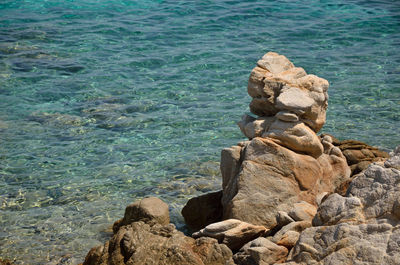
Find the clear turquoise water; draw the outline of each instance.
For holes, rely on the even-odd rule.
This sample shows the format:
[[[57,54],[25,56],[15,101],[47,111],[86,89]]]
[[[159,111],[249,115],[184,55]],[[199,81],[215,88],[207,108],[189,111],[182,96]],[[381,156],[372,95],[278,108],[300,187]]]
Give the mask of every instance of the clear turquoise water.
[[[146,195],[156,195],[169,202],[174,223],[182,229],[182,219],[178,212],[189,197],[220,188],[219,151],[244,139],[235,124],[244,112],[248,112],[247,79],[258,58],[268,51],[283,53],[297,65],[330,81],[330,97],[327,123],[323,130],[339,137],[357,139],[389,150],[400,143],[400,5],[398,1],[236,1],[217,1],[39,0],[2,0],[0,7],[0,258],[16,259],[20,264],[42,264],[53,262],[67,254],[69,263],[81,262],[88,250],[108,238],[110,224],[122,216],[126,204]]]

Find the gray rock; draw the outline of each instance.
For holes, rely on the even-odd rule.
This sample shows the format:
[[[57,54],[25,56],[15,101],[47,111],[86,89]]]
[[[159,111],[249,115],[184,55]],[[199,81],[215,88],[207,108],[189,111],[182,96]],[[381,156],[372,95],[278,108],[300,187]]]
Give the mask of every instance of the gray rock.
[[[392,164],[380,162],[372,164],[352,181],[345,197],[335,194],[331,195],[321,203],[313,222],[316,227],[309,228],[303,231],[291,254],[291,261],[309,264],[400,264],[400,198],[400,172],[396,167],[396,162]],[[391,161],[396,161],[399,152],[392,152]]]
[[[282,227],[292,222],[295,222],[292,217],[289,216],[288,213],[287,213],[283,211],[278,211],[276,215],[277,228],[278,227]]]

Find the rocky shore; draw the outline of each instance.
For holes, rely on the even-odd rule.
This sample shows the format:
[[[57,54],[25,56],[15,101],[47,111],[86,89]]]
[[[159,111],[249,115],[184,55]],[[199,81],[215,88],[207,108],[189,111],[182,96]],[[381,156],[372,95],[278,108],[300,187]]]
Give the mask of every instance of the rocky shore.
[[[135,202],[126,208],[124,217],[113,224],[113,237],[103,245],[92,248],[86,256],[84,265],[107,264],[237,264],[244,265],[277,264],[400,264],[400,145],[390,154],[355,140],[339,140],[328,134],[317,135],[325,122],[328,103],[328,81],[311,74],[307,74],[303,68],[296,67],[284,56],[270,51],[260,59],[250,75],[247,92],[252,98],[250,109],[255,116],[244,115],[238,125],[248,140],[221,151],[222,190],[190,199],[182,210],[186,224],[193,232],[192,236],[186,236],[170,223],[168,205],[159,199],[152,197]]]

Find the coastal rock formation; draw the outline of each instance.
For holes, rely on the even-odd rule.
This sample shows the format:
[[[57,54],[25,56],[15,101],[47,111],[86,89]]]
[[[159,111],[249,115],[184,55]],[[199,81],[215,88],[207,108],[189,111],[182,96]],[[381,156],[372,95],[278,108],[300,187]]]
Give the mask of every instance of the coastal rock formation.
[[[165,203],[156,198],[147,198],[129,205],[126,209],[124,218],[119,221],[118,225],[114,225],[114,236],[108,241],[104,245],[92,248],[87,255],[83,265],[111,265],[135,264],[139,265],[150,264],[199,265],[214,265],[219,264],[224,265],[233,264],[232,253],[230,249],[224,244],[219,244],[217,240],[209,237],[203,237],[196,239],[186,236],[181,232],[176,230],[175,226],[166,222],[169,218],[169,214],[165,215]]]
[[[223,149],[221,156],[221,169],[223,180],[223,194],[222,198],[223,212],[223,219],[234,218],[254,224],[261,225],[271,229],[278,225],[276,217],[278,211],[288,212],[296,202],[303,201],[316,206],[316,196],[325,192],[333,192],[338,185],[344,182],[349,178],[350,170],[340,149],[332,144],[332,139],[326,137],[322,139],[316,135],[325,122],[328,96],[327,91],[329,85],[326,80],[313,75],[307,75],[304,69],[296,67],[284,56],[270,52],[263,56],[251,73],[248,86],[248,93],[253,98],[250,104],[250,110],[261,117],[255,118],[246,114],[238,124],[242,132],[250,139],[234,147]]]
[[[116,221],[113,227],[114,236],[102,246],[95,247],[87,255],[84,265],[95,264],[233,264],[246,265],[287,264],[400,264],[400,156],[400,146],[389,157],[386,153],[358,141],[350,140],[340,141],[327,133],[317,137],[317,133],[325,123],[328,96],[327,91],[329,85],[326,80],[306,73],[302,68],[296,67],[284,56],[274,53],[267,53],[257,64],[249,77],[248,92],[252,98],[250,109],[257,117],[245,115],[239,123],[240,129],[248,139],[221,151],[222,191],[210,193],[189,200],[182,213],[189,228],[196,232],[189,237],[178,231],[169,221],[168,205],[156,198],[147,198],[127,206],[123,220]]]
[[[303,230],[292,254],[292,261],[303,264],[400,264],[400,253],[399,249],[400,241],[400,199],[400,146],[391,154],[391,158],[384,162],[377,162],[372,164],[352,181],[345,197],[335,194],[330,195],[320,206],[313,222],[314,227]]]

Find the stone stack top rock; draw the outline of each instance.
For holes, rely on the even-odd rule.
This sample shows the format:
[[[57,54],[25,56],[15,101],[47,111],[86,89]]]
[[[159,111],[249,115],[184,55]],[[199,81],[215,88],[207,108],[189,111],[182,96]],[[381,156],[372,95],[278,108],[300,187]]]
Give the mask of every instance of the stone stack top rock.
[[[307,74],[303,68],[294,66],[285,56],[272,52],[268,52],[257,62],[257,66],[252,70],[248,84],[248,94],[253,98],[250,104],[250,108],[251,112],[260,117],[271,117],[275,116],[284,121],[302,121],[315,132],[319,131],[325,123],[328,97],[327,91],[329,86],[328,81],[315,75]]]

